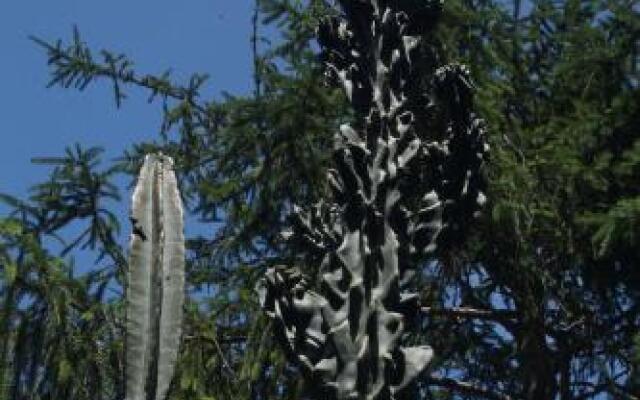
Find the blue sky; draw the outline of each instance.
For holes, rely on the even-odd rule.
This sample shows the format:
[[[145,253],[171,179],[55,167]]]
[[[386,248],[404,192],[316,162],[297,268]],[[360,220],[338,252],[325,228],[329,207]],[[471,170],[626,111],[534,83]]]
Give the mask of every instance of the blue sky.
[[[251,21],[253,0],[194,0],[179,2],[165,0],[145,1],[112,0],[108,1],[73,0],[40,1],[30,0],[0,1],[0,49],[3,55],[0,64],[0,112],[2,143],[0,150],[0,192],[24,196],[29,186],[42,180],[48,172],[48,167],[29,163],[33,156],[61,156],[64,148],[77,142],[85,146],[103,146],[106,150],[106,157],[115,157],[130,144],[154,137],[158,131],[161,113],[160,104],[147,104],[147,93],[129,89],[129,98],[120,109],[116,109],[110,86],[107,82],[91,86],[83,92],[58,88],[46,89],[49,76],[44,52],[27,38],[32,35],[48,40],[62,39],[67,43],[71,37],[72,27],[77,25],[85,41],[95,50],[105,49],[125,54],[134,60],[138,71],[144,73],[160,73],[171,67],[177,80],[185,79],[193,72],[207,73],[211,76],[206,89],[206,96],[217,97],[223,90],[235,94],[245,94],[251,90],[252,65],[250,47]],[[0,208],[0,213],[6,213],[6,208]]]

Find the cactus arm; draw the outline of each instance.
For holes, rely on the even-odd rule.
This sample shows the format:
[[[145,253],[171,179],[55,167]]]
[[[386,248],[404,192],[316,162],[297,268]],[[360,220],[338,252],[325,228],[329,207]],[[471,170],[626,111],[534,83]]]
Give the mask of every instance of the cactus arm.
[[[184,294],[185,276],[184,269],[185,251],[183,227],[183,212],[175,176],[172,170],[172,164],[169,159],[163,163],[163,195],[161,204],[164,221],[163,259],[162,263],[163,281],[162,312],[160,318],[160,332],[157,387],[156,400],[163,400],[168,390],[177,358],[180,337],[182,332],[182,312],[184,301]]]
[[[162,400],[166,395],[175,365],[181,332],[182,310],[184,299],[184,245],[182,209],[171,159],[161,155],[148,155],[143,164],[133,196],[131,218],[134,225],[130,245],[130,259],[127,277],[126,298],[127,302],[125,391],[127,400]]]
[[[144,400],[148,369],[150,363],[149,344],[151,336],[151,290],[153,255],[153,243],[152,238],[153,214],[152,199],[155,169],[153,164],[147,159],[141,169],[136,187],[133,193],[131,219],[134,224],[134,232],[131,236],[130,245],[130,257],[127,278],[126,298],[127,302],[126,334],[126,367],[125,371],[126,379],[125,388],[127,400]]]

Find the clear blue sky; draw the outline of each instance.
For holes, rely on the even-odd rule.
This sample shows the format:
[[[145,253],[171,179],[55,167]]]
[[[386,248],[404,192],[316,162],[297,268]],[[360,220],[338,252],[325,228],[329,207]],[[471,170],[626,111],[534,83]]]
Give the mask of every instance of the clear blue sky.
[[[138,141],[152,138],[157,134],[161,113],[159,104],[147,104],[145,92],[128,90],[130,97],[118,111],[115,106],[111,90],[107,83],[91,86],[83,92],[59,88],[45,89],[49,76],[44,52],[27,38],[32,35],[48,40],[63,39],[66,43],[70,39],[73,25],[77,25],[85,41],[95,50],[106,49],[125,54],[133,59],[139,72],[160,73],[171,67],[175,78],[185,78],[194,72],[208,73],[211,77],[206,90],[207,96],[216,97],[224,90],[234,94],[244,94],[251,90],[251,66],[250,37],[253,0],[192,0],[181,2],[164,0],[138,1],[112,0],[108,1],[74,0],[37,1],[33,0],[5,0],[0,2],[0,50],[2,55],[0,65],[0,114],[2,142],[0,149],[0,192],[24,196],[29,186],[42,180],[47,174],[48,167],[29,163],[32,156],[61,156],[65,146],[78,142],[86,146],[104,146],[108,157],[115,157],[127,146]],[[0,207],[0,213],[6,213],[6,208]]]

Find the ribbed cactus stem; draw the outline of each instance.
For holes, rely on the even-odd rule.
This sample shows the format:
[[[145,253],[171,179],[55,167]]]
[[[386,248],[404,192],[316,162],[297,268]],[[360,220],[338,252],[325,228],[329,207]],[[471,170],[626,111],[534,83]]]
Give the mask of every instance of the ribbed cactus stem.
[[[131,216],[133,227],[130,244],[130,256],[127,276],[126,299],[126,378],[125,391],[127,400],[164,400],[172,378],[177,357],[181,333],[182,311],[184,300],[184,267],[185,250],[183,228],[183,211],[171,158],[160,154],[146,156],[133,194]]]
[[[440,9],[440,3],[418,0],[340,0],[340,15],[328,19],[321,25],[318,34],[328,78],[343,88],[358,120],[352,125],[342,125],[335,137],[335,169],[329,171],[328,178],[332,193],[331,200],[305,209],[297,208],[293,240],[303,240],[309,252],[322,256],[320,281],[312,285],[297,267],[278,267],[268,270],[258,287],[262,305],[279,327],[283,345],[313,385],[312,395],[319,399],[399,399],[432,358],[433,353],[429,345],[406,347],[403,342],[419,308],[418,297],[410,285],[418,265],[457,237],[484,201],[479,170],[487,149],[483,124],[471,111],[471,89],[467,69],[458,65],[449,65],[429,71],[423,66],[433,64],[421,45],[421,38],[434,24]]]

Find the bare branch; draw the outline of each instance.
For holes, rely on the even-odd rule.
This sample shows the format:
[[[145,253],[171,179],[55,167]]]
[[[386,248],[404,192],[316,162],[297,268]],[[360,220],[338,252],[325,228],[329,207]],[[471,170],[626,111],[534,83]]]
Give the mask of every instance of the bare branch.
[[[483,386],[467,382],[459,381],[451,378],[432,376],[425,379],[424,382],[430,385],[446,388],[459,393],[476,396],[480,396],[490,400],[516,400],[516,398],[509,395],[493,391]]]
[[[575,397],[576,400],[585,400],[589,399],[594,398],[600,394],[605,393],[613,395],[617,398],[624,400],[640,400],[640,397],[636,396],[633,394],[629,393],[613,381],[609,381],[597,385],[590,382],[576,382],[571,386],[578,386],[589,387],[593,389],[579,396]]]
[[[476,319],[500,322],[507,322],[511,323],[515,322],[517,315],[516,311],[506,310],[483,310],[466,307],[450,308],[442,309],[430,307],[420,307],[421,312],[430,316],[437,317],[461,319]]]
[[[182,338],[186,341],[202,341],[207,342],[214,345],[221,342],[225,344],[238,343],[242,343],[246,342],[248,338],[245,336],[240,335],[238,336],[233,336],[223,337],[219,340],[207,335],[189,335]]]

